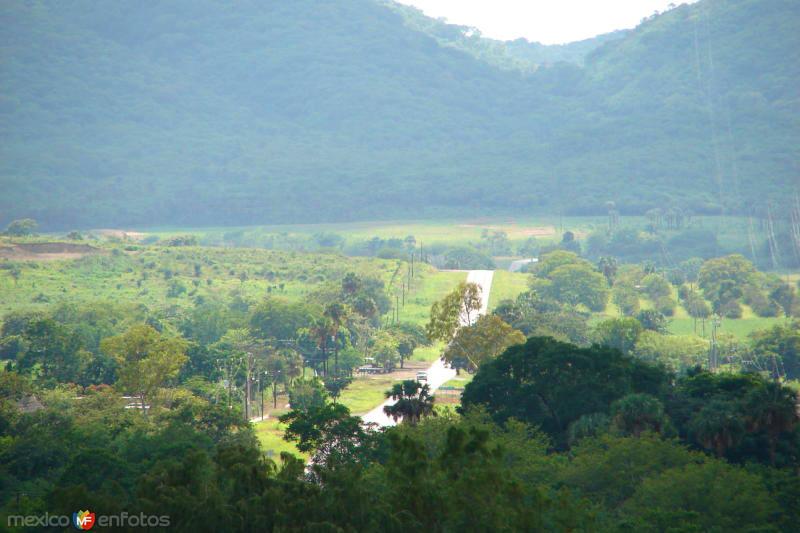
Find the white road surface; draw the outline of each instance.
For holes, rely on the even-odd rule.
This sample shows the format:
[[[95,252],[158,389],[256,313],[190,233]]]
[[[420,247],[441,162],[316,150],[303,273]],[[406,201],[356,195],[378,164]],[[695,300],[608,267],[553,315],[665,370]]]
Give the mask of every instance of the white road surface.
[[[467,283],[475,283],[481,288],[482,304],[481,309],[470,317],[472,323],[481,315],[487,312],[489,297],[494,271],[488,270],[468,270]],[[441,359],[437,359],[427,371],[428,384],[431,394],[456,375],[456,371],[446,367]],[[382,427],[392,426],[396,423],[384,413],[384,407],[395,403],[394,400],[389,399],[361,417],[365,423],[374,423]],[[467,317],[462,315],[461,325],[467,325]]]

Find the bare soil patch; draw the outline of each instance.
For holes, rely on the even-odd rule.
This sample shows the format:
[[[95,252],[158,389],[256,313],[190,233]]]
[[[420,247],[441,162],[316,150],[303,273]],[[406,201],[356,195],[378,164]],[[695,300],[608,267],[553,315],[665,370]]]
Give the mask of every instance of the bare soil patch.
[[[146,237],[146,233],[134,231],[118,229],[99,229],[92,232],[103,236],[117,238],[123,240],[130,240],[139,241]]]
[[[510,236],[521,236],[528,237],[532,236],[536,237],[551,236],[556,234],[556,229],[552,226],[530,227],[521,227],[514,223],[510,223],[505,225],[488,225],[467,223],[465,224],[459,224],[459,227],[470,228],[480,228],[495,231],[504,231],[510,234]]]
[[[105,253],[105,251],[87,244],[52,242],[54,243],[30,243],[8,244],[0,245],[0,258],[23,261],[44,261],[76,259],[89,255]]]

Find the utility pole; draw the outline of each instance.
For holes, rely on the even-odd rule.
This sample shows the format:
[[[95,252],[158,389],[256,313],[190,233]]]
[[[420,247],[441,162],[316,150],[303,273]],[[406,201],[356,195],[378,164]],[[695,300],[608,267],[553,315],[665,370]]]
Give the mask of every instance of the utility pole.
[[[262,381],[262,375],[260,372],[259,377],[259,386],[261,401],[260,403],[261,407],[261,419],[263,422],[264,418],[264,393]],[[265,370],[264,375],[267,374]]]
[[[246,370],[245,393],[245,420],[249,422],[250,416],[251,388],[252,375],[254,359],[252,352],[247,352],[246,356]]]
[[[712,324],[711,341],[709,351],[709,368],[712,372],[716,371],[718,367],[719,349],[717,339],[717,330],[720,325],[720,319],[719,315],[715,315],[712,319]]]

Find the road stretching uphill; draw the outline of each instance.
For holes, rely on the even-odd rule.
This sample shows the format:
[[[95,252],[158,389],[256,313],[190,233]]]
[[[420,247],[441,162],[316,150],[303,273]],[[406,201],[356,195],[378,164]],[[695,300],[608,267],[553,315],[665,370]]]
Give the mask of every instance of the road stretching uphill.
[[[472,321],[476,320],[478,316],[485,314],[488,308],[488,304],[494,272],[490,270],[473,270],[468,272],[467,282],[477,284],[481,289],[481,309],[471,317]],[[432,394],[440,387],[456,375],[456,371],[446,366],[440,357],[427,370],[427,383]],[[384,412],[384,407],[395,404],[395,400],[389,399],[361,417],[367,423],[374,423],[382,427],[395,426],[395,421]],[[467,317],[462,314],[461,325],[467,325]]]

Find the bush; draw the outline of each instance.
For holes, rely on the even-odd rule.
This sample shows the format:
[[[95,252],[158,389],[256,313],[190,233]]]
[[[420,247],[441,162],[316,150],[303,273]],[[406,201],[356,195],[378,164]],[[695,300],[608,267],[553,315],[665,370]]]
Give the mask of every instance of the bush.
[[[675,311],[676,303],[672,298],[666,296],[660,298],[654,302],[655,308],[657,311],[667,317],[673,316]]]
[[[741,318],[743,313],[742,308],[738,301],[732,300],[724,303],[719,306],[718,309],[719,314],[727,318],[733,319],[737,319]]]
[[[751,307],[755,314],[761,317],[774,317],[778,315],[780,311],[778,304],[774,300],[770,299],[757,287],[753,285],[748,285],[743,292],[743,298],[745,303]]]

